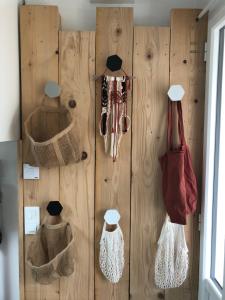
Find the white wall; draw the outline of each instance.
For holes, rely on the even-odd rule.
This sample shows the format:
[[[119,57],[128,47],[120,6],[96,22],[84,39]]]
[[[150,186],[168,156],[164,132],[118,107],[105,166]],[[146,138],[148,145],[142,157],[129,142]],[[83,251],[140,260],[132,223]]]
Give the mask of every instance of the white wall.
[[[19,91],[19,63],[18,40],[18,6],[19,0],[0,0],[0,142],[4,141],[15,140],[19,139],[19,98],[20,94]]]
[[[17,142],[5,142],[0,144],[0,201],[1,199],[0,208],[0,228],[3,237],[2,242],[0,245],[0,300],[19,300],[19,267],[18,232],[18,219],[17,176]]]
[[[169,24],[169,17],[171,8],[201,8],[210,0],[135,0],[135,5],[122,5],[125,6],[134,6],[135,25],[160,25],[164,26]],[[59,9],[62,19],[62,25],[63,29],[68,30],[94,30],[96,21],[95,20],[95,10],[96,6],[108,6],[101,4],[91,4],[89,0],[26,0],[26,4],[44,4],[57,5]]]
[[[0,243],[0,300],[19,300],[19,264],[18,241],[18,209],[17,186],[17,142],[1,142],[4,141],[17,140],[19,137],[19,100],[20,96],[19,87],[19,63],[18,30],[18,8],[19,0],[0,0],[0,203],[0,229],[3,235],[2,245]]]

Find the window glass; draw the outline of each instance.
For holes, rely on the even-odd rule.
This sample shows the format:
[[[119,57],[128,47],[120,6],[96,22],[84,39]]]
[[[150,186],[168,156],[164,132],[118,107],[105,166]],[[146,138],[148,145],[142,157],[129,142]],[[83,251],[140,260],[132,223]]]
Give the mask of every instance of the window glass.
[[[216,130],[215,160],[214,181],[213,218],[212,252],[212,276],[214,280],[218,283],[220,287],[223,287],[224,263],[224,254],[225,226],[225,45],[225,28],[222,28],[220,32],[220,43],[219,60],[218,83],[217,101]]]

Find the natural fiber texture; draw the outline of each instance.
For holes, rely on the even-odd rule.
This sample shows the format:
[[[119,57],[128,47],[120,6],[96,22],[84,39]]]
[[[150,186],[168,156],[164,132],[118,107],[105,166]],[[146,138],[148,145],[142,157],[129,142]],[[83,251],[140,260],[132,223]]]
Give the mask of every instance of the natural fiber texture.
[[[27,265],[31,268],[33,277],[36,281],[42,284],[49,284],[58,278],[62,276],[67,276],[71,275],[74,271],[74,239],[72,227],[69,223],[64,222],[54,225],[42,225],[37,234],[34,241],[30,245],[28,249],[27,258]]]
[[[155,283],[158,288],[162,289],[175,288],[180,286],[185,280],[187,275],[189,262],[188,255],[188,249],[186,244],[184,230],[184,226],[179,224],[171,223],[167,217],[163,226],[158,244],[158,246],[155,263]]]
[[[121,141],[123,135],[127,133],[130,127],[130,119],[127,113],[127,102],[128,90],[130,90],[130,81],[128,76],[122,76],[118,77],[103,75],[102,78],[102,84],[101,107],[101,117],[99,126],[101,135],[104,139],[105,153],[109,152],[115,162],[119,154],[119,149]]]
[[[101,270],[104,275],[110,282],[115,283],[119,282],[119,281],[122,276],[123,271],[124,267],[124,244],[123,235],[120,227],[117,223],[117,228],[113,231],[111,232],[106,230],[106,223],[104,223],[101,239],[100,244],[100,250],[99,261]]]
[[[35,165],[45,167],[50,167],[66,165],[79,162],[81,160],[80,141],[77,128],[75,128],[75,121],[69,110],[64,106],[53,107],[42,104],[29,115],[24,124],[25,131],[34,160]]]

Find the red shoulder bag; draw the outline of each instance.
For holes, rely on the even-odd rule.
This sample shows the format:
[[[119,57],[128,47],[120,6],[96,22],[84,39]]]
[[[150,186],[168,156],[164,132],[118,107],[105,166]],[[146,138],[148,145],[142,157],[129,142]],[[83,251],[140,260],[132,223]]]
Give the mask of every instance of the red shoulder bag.
[[[195,212],[196,208],[198,194],[197,187],[196,177],[194,173],[190,152],[185,140],[181,101],[173,103],[177,106],[178,120],[178,130],[180,142],[179,147],[175,148],[173,146],[173,125],[173,114],[172,103],[169,99],[168,108],[168,116],[167,139],[167,151],[160,159],[159,158],[163,175],[162,180],[163,195],[166,208],[168,215],[170,216],[171,222],[186,225],[186,216],[191,213]]]

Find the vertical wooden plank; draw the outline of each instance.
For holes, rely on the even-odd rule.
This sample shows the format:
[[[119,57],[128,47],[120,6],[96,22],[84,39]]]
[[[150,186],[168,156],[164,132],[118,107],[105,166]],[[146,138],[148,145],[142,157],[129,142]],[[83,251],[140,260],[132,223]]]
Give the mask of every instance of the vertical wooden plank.
[[[88,156],[87,160],[60,169],[60,199],[64,206],[66,218],[71,220],[75,227],[76,254],[75,271],[73,275],[68,278],[62,278],[60,281],[60,299],[65,300],[90,300],[94,299],[94,187],[95,165],[95,82],[93,79],[95,72],[95,32],[60,32],[60,84],[62,88],[61,100],[67,107],[69,99],[75,99],[77,106],[71,110],[77,122],[77,132],[80,136],[82,149],[87,152]]]
[[[22,81],[21,85],[22,93],[22,119],[23,121],[34,108],[42,102],[44,94],[44,85],[48,80],[52,80],[58,82],[58,42],[59,16],[57,7],[53,6],[37,6],[27,5],[20,8],[21,66],[21,71]],[[42,218],[45,212],[46,204],[51,200],[55,200],[59,199],[59,168],[45,169],[41,167],[40,174],[40,180],[31,180],[23,182],[24,206],[41,206]],[[52,285],[41,286],[33,280],[29,268],[25,267],[25,299],[40,300],[40,299],[51,300],[55,300],[59,299],[59,281],[55,281]],[[26,162],[29,154],[29,149],[26,143],[24,133],[23,136],[23,162]],[[26,236],[24,248],[26,253],[28,245],[31,241],[31,237]],[[55,122],[52,122],[49,126],[56,127]]]
[[[172,10],[171,19],[171,38],[170,61],[170,84],[182,84],[185,90],[185,95],[182,101],[186,141],[190,148],[195,170],[197,176],[199,193],[199,208],[195,215],[188,218],[188,225],[185,227],[186,237],[188,243],[190,264],[189,269],[189,277],[181,288],[166,291],[166,300],[180,299],[187,300],[193,300],[197,299],[198,288],[199,260],[199,242],[198,219],[198,215],[200,207],[201,195],[202,167],[203,139],[204,113],[205,68],[204,55],[204,44],[207,38],[207,16],[196,22],[196,18],[200,11],[191,9],[179,10]]]
[[[165,211],[162,197],[161,186],[161,172],[158,157],[164,153],[166,148],[167,93],[169,82],[169,55],[170,29],[167,27],[135,27],[134,34],[134,41],[133,70],[135,78],[133,86],[132,145],[132,175],[131,210],[131,257],[130,288],[131,298],[135,300],[158,299],[164,295],[164,292],[157,289],[154,283],[154,267],[157,245],[157,243],[165,216]]]
[[[97,300],[118,299],[124,300],[129,298],[129,253],[130,231],[130,178],[131,130],[122,140],[120,150],[120,155],[117,162],[113,163],[111,157],[107,156],[104,152],[103,140],[99,133],[100,107],[101,106],[100,99],[101,92],[100,85],[98,81],[96,89],[96,170],[95,188],[96,190],[95,197],[95,242],[96,258],[95,281],[95,296]],[[133,12],[132,8],[97,8],[96,47],[96,72],[99,76],[104,72],[107,56],[114,54],[118,54],[123,60],[123,67],[128,75],[132,75],[133,28]],[[99,244],[103,222],[104,211],[110,208],[117,208],[121,214],[121,224],[124,235],[125,243],[125,267],[123,276],[120,282],[115,285],[110,284],[102,275],[99,266]],[[128,106],[129,115],[131,112],[131,97],[128,98]]]

